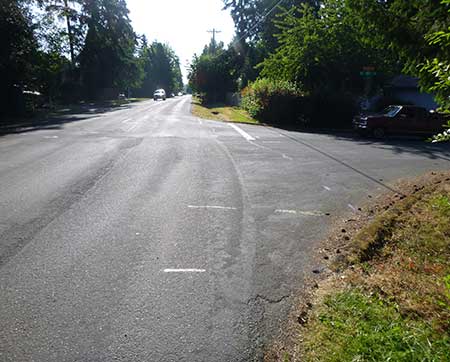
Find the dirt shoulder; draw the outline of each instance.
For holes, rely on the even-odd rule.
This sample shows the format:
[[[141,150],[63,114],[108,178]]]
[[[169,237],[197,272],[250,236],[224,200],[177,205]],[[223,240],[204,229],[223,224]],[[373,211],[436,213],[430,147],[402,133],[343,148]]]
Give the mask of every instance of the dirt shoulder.
[[[265,361],[386,361],[450,361],[450,172],[434,172],[412,179],[398,181],[391,186],[399,193],[393,192],[376,197],[368,196],[368,201],[355,216],[337,221],[329,236],[317,251],[316,262],[325,266],[312,275],[305,290],[301,292],[291,313],[278,338],[267,351]]]

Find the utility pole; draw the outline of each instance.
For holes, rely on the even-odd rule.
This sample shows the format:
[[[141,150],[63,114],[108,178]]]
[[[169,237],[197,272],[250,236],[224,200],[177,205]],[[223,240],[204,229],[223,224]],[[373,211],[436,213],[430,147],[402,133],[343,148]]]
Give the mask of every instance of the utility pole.
[[[222,32],[218,30],[214,28],[211,30],[206,31],[209,33],[212,33],[212,42],[211,40],[212,49],[211,49],[213,54],[216,54],[217,47],[216,38],[216,34],[220,33]]]
[[[214,45],[215,43],[215,35],[219,33],[220,33],[222,32],[214,28],[211,30],[206,31],[209,33],[212,33],[213,34],[212,38]]]

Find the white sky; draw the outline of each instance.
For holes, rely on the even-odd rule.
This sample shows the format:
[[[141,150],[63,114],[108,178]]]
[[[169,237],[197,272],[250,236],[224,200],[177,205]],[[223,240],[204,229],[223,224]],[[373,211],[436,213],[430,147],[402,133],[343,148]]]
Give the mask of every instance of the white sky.
[[[223,41],[227,46],[231,41],[234,34],[234,24],[228,11],[223,11],[223,0],[127,0],[130,18],[135,32],[139,34],[145,34],[149,42],[156,40],[163,43],[168,43],[179,57],[184,80],[186,83],[186,64],[190,62],[194,53],[200,54],[205,44],[209,43],[212,34],[206,32],[214,28],[223,31],[215,36],[217,41]]]

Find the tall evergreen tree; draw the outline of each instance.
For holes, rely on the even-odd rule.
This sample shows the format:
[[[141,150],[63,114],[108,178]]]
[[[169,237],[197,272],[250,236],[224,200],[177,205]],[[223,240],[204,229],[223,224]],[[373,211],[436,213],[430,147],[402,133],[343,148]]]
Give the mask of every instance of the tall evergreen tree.
[[[88,98],[109,97],[114,96],[117,90],[124,90],[135,85],[139,78],[138,64],[135,57],[136,43],[136,36],[131,25],[125,0],[85,0],[83,10],[87,27],[87,32],[84,46],[80,54],[80,62],[82,79]]]
[[[13,113],[18,111],[24,106],[20,104],[21,95],[21,91],[27,87],[31,87],[33,82],[33,66],[37,43],[33,33],[30,17],[21,1],[13,0],[0,0],[0,72],[1,76],[0,89],[0,100],[5,103],[0,105],[0,113]]]

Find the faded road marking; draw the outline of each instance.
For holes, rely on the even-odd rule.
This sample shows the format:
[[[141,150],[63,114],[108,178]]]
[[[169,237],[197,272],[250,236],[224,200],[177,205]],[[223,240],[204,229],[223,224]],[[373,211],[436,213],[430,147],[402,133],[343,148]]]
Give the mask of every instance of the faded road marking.
[[[232,207],[223,206],[207,205],[188,205],[188,208],[199,209],[216,209],[231,210],[235,210],[238,208]]]
[[[322,186],[325,190],[330,191],[331,191],[331,188],[327,186],[322,185],[324,186]]]
[[[166,273],[202,273],[207,271],[204,269],[164,269],[163,272]]]
[[[309,211],[291,210],[282,209],[279,209],[275,210],[275,213],[297,214],[299,215],[310,216],[323,216],[326,214],[316,211]]]
[[[123,120],[122,123],[126,123],[132,120],[133,119],[130,118]]]
[[[229,124],[229,126],[236,130],[236,131],[248,141],[253,141],[256,139],[250,135],[246,132],[240,128],[233,124]]]

